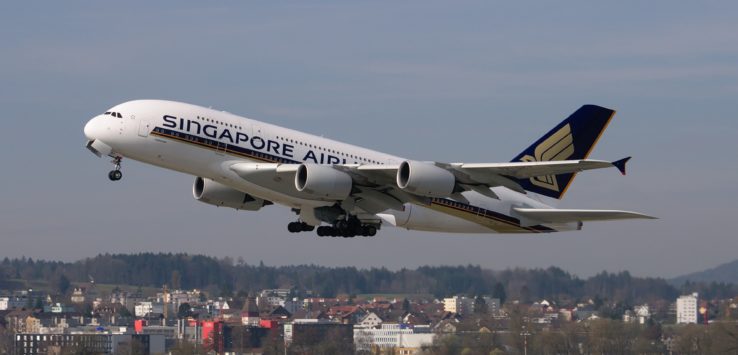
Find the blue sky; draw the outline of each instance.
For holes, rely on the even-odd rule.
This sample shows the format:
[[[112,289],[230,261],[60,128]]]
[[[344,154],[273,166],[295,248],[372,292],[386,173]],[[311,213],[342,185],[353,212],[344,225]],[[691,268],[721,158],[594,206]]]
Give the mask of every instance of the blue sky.
[[[628,270],[637,275],[670,277],[735,259],[738,242],[732,223],[738,214],[737,123],[738,95],[738,6],[734,2],[678,3],[667,1],[597,3],[587,2],[524,4],[517,2],[304,2],[158,2],[102,3],[96,2],[2,3],[0,9],[0,105],[3,109],[2,172],[0,214],[0,256],[74,260],[104,252],[177,251],[243,258],[249,262],[404,267],[432,264],[478,264],[489,268],[558,266],[586,277],[602,270]],[[337,240],[287,234],[285,224],[294,217],[287,209],[272,206],[257,213],[236,212],[199,203],[191,198],[192,177],[130,161],[124,163],[125,178],[117,184],[106,180],[109,164],[85,151],[82,126],[91,117],[120,102],[140,98],[163,98],[195,103],[415,159],[475,162],[507,161],[582,104],[593,103],[619,110],[592,157],[615,160],[633,154],[628,177],[609,170],[579,174],[561,207],[630,209],[659,216],[661,220],[585,224],[584,231],[540,236],[465,236],[415,232],[386,228],[374,239]]]

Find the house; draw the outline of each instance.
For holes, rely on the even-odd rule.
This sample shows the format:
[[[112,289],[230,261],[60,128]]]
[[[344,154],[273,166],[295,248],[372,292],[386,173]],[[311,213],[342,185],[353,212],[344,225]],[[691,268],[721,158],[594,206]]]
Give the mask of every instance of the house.
[[[350,306],[336,306],[329,308],[328,313],[327,311],[328,316],[339,321],[340,323],[347,324],[355,324],[367,314],[367,311],[360,306]]]
[[[260,313],[255,298],[249,297],[243,307],[241,314],[241,321],[242,325],[249,326],[258,327],[260,320]]]
[[[434,333],[452,334],[457,332],[458,327],[457,323],[459,322],[455,319],[447,319],[439,322],[433,328]]]
[[[71,302],[76,304],[80,304],[85,302],[86,298],[85,291],[83,288],[74,288],[74,289],[70,298]]]
[[[362,318],[356,323],[356,327],[361,328],[375,328],[381,326],[383,322],[383,320],[373,312],[369,312]]]
[[[645,324],[647,320],[649,320],[651,317],[650,309],[648,304],[643,304],[645,305],[640,305],[635,307],[634,309],[634,313],[638,323],[641,324]]]
[[[280,320],[288,319],[292,317],[292,315],[285,307],[281,306],[276,306],[269,314],[269,318],[273,320],[282,319]]]
[[[419,312],[409,312],[403,316],[402,321],[403,323],[417,326],[418,325],[427,325],[431,323],[431,321],[427,314]]]
[[[7,313],[5,317],[5,322],[7,329],[14,333],[21,333],[26,332],[27,318],[33,317],[34,312],[30,310],[14,310]]]

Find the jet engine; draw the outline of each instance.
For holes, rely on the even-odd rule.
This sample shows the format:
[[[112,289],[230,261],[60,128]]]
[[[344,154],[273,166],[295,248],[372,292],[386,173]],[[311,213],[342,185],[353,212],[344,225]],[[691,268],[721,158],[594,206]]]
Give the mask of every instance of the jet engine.
[[[455,177],[451,172],[432,164],[414,161],[405,161],[401,163],[397,172],[396,181],[398,187],[403,190],[413,194],[430,197],[447,197],[453,192],[455,185]]]
[[[298,191],[308,193],[317,197],[332,200],[344,200],[350,195],[352,188],[352,178],[347,173],[337,170],[330,166],[325,165],[307,164],[303,164],[299,166],[295,176],[295,186]]]
[[[264,206],[272,204],[272,202],[257,198],[245,193],[206,178],[196,177],[193,187],[193,197],[198,201],[217,206],[229,207],[239,210],[257,211]]]

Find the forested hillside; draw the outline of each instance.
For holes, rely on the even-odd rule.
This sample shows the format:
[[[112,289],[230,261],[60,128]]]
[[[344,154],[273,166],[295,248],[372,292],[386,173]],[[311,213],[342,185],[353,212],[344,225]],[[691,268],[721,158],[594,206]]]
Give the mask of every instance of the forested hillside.
[[[478,295],[486,294],[528,302],[544,298],[567,303],[590,299],[605,299],[618,302],[634,303],[663,299],[672,300],[681,293],[697,291],[707,298],[721,298],[734,296],[738,290],[734,284],[700,283],[688,283],[680,288],[670,285],[665,279],[632,277],[628,272],[611,273],[605,272],[583,279],[555,267],[544,269],[511,269],[500,271],[484,269],[478,266],[425,266],[413,270],[405,269],[394,271],[383,268],[359,269],[352,267],[326,267],[313,265],[277,266],[254,265],[228,258],[219,259],[202,255],[141,253],[143,254],[105,254],[71,263],[27,259],[4,259],[0,264],[0,285],[15,280],[43,280],[52,285],[64,284],[65,279],[74,282],[87,282],[90,277],[102,284],[160,287],[166,283],[171,288],[199,288],[227,295],[241,291],[252,292],[267,288],[295,288],[299,294],[309,289],[317,295],[328,297],[341,294],[390,293],[427,293],[440,297],[457,294]]]
[[[738,283],[738,260],[734,260],[734,261],[722,264],[716,267],[702,271],[680,276],[669,281],[676,285],[681,285],[686,282],[690,281],[695,282],[711,282],[734,283]]]

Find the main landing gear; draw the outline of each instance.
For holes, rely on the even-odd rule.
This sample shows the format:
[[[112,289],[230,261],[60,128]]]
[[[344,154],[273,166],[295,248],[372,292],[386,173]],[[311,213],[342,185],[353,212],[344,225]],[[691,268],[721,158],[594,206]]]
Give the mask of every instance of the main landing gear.
[[[376,226],[368,224],[362,225],[358,218],[353,217],[348,220],[338,220],[331,226],[317,226],[317,235],[321,237],[335,237],[352,238],[357,236],[372,237],[376,235],[377,231]],[[313,231],[315,227],[304,222],[292,222],[288,224],[288,232],[295,233]]]
[[[351,238],[356,236],[371,237],[375,236],[378,229],[374,226],[368,224],[362,225],[359,219],[355,217],[352,217],[347,220],[339,220],[334,223],[333,226],[321,226],[317,228],[317,234],[321,237],[336,237]]]
[[[316,228],[315,227],[304,222],[292,222],[288,224],[288,228],[289,232],[293,233],[297,233],[305,231],[312,231]]]
[[[121,165],[122,158],[120,157],[115,157],[112,161],[113,165],[114,164],[115,168],[109,172],[108,176],[111,181],[117,181],[121,179],[122,178]]]

